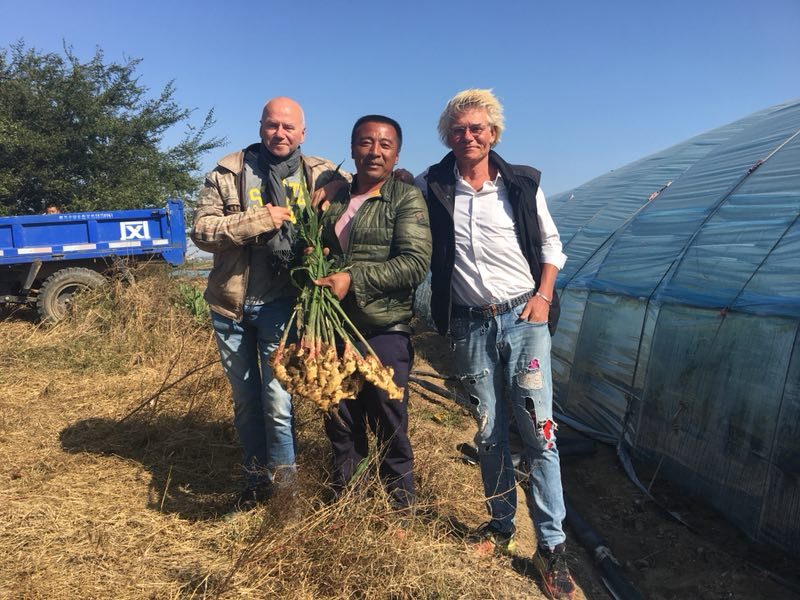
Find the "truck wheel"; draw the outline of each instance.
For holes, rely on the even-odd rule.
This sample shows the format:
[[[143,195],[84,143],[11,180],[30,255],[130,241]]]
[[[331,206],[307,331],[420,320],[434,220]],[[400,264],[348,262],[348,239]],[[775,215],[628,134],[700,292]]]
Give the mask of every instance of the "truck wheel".
[[[74,294],[87,289],[91,289],[104,285],[107,281],[105,277],[99,273],[90,269],[73,267],[59,270],[48,277],[41,286],[37,300],[37,306],[40,317],[43,322],[51,324],[59,321],[67,315],[69,305]]]

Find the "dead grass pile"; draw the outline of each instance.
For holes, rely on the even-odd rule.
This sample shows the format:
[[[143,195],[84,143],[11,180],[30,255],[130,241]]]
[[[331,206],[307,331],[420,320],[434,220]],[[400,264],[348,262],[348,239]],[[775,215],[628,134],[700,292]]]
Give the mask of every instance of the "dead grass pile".
[[[199,356],[208,354],[214,343],[209,330],[187,311],[179,286],[164,267],[148,266],[136,272],[137,282],[132,285],[119,281],[76,296],[71,306],[71,317],[51,327],[41,326],[26,329],[24,335],[6,340],[7,353],[0,357],[0,364],[4,367],[20,363],[45,365],[52,369],[84,370],[93,373],[118,373],[135,367],[158,368],[166,362],[171,364],[180,355],[185,363],[194,363]]]
[[[372,468],[365,473],[363,486],[335,504],[325,503],[329,449],[319,415],[309,406],[297,406],[299,482],[251,513],[228,513],[238,488],[240,452],[232,424],[230,391],[219,366],[211,332],[182,301],[180,284],[161,270],[139,274],[136,283],[88,293],[76,301],[74,317],[50,329],[16,317],[0,323],[0,574],[0,598],[469,598],[542,597],[525,570],[509,558],[475,556],[461,539],[465,525],[476,526],[484,517],[477,470],[453,460],[455,442],[470,439],[469,423],[453,407],[431,405],[412,391],[410,435],[415,448],[421,515],[402,515],[391,511]]]

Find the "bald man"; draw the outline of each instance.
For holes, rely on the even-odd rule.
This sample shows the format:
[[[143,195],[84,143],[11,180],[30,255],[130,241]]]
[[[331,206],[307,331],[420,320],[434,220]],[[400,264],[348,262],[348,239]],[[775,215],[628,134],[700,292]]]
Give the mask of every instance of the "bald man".
[[[247,510],[270,497],[277,486],[289,482],[295,470],[295,457],[291,398],[274,378],[267,360],[278,343],[295,301],[295,291],[289,280],[289,267],[298,250],[295,232],[290,220],[291,206],[301,198],[310,198],[317,189],[340,177],[334,164],[321,158],[303,155],[300,148],[305,138],[304,114],[299,104],[290,98],[277,97],[265,103],[260,122],[260,142],[223,157],[206,179],[198,198],[191,235],[195,245],[215,256],[205,296],[211,310],[211,317],[223,368],[232,387],[235,425],[242,448],[246,485],[234,504],[236,509]]]

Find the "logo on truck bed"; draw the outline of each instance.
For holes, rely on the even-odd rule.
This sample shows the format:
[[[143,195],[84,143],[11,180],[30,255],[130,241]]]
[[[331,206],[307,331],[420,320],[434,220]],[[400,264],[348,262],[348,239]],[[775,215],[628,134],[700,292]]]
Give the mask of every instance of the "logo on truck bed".
[[[137,240],[150,239],[149,229],[147,221],[126,221],[124,222],[120,222],[120,240]]]

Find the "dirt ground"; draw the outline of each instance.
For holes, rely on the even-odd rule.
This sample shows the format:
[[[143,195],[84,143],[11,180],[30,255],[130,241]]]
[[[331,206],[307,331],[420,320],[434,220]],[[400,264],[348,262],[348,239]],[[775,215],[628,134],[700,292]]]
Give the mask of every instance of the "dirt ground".
[[[562,457],[562,475],[565,495],[574,508],[606,542],[620,566],[620,573],[645,598],[654,600],[679,599],[721,600],[726,599],[800,599],[800,561],[751,543],[741,533],[698,498],[688,497],[666,481],[656,478],[650,491],[661,508],[634,485],[622,469],[614,448],[597,442],[593,453]],[[587,598],[608,598],[601,575],[590,553],[581,547],[569,526],[567,531],[570,550],[576,557],[573,572]],[[446,359],[447,349],[442,339],[418,323],[415,345],[418,354],[441,374],[450,374],[451,368]],[[532,540],[529,520],[519,508],[517,521],[525,540]],[[650,481],[652,468],[636,464],[637,474],[646,486]],[[566,427],[560,427],[558,436],[574,438],[584,437]],[[669,516],[664,508],[677,513],[690,528]],[[472,430],[464,432],[464,442],[470,441]],[[458,399],[456,390],[450,386],[452,400]]]
[[[236,487],[238,451],[228,413],[215,414],[213,419],[190,416],[192,403],[180,418],[149,405],[153,418],[120,426],[119,418],[151,393],[153,384],[180,367],[148,364],[146,347],[130,360],[131,371],[118,375],[96,371],[94,349],[87,347],[68,356],[45,356],[59,339],[34,325],[33,315],[22,311],[0,318],[0,341],[8,356],[0,357],[0,551],[0,598],[237,598],[288,597],[263,591],[282,587],[274,582],[298,566],[287,559],[267,568],[262,563],[233,574],[249,550],[247,540],[263,528],[276,504],[236,521],[219,516]],[[591,454],[565,457],[562,462],[565,493],[573,506],[602,536],[620,564],[620,573],[647,599],[800,599],[800,572],[797,562],[755,546],[697,499],[689,499],[659,479],[653,485],[654,496],[666,507],[681,514],[692,530],[670,518],[630,482],[618,464],[613,448],[598,444]],[[436,491],[446,519],[472,527],[484,519],[477,467],[463,462],[456,445],[471,442],[476,427],[451,386],[440,394],[412,384],[410,432],[417,456],[419,489]],[[439,534],[448,528],[435,524],[414,525],[405,544],[427,544],[441,561],[435,568],[480,570],[485,585],[475,591],[436,592],[435,598],[543,598],[530,559],[536,544],[521,493],[517,522],[521,537],[518,553],[476,563],[459,540]],[[584,598],[609,598],[593,556],[578,543],[572,530],[567,528],[571,566]],[[423,329],[415,336],[416,370],[446,375],[451,372],[443,339]],[[301,461],[310,463],[327,452],[318,434],[301,430]],[[229,393],[218,372],[207,388],[192,382],[189,402],[207,392],[225,399]],[[315,498],[309,498],[303,514],[308,523],[325,513]],[[342,597],[418,597],[412,593],[388,592],[384,595],[351,595]],[[291,597],[315,598],[314,588],[291,590]],[[40,361],[53,367],[27,369],[28,361]],[[300,552],[322,552],[311,540]],[[435,386],[446,386],[440,378],[419,377]],[[646,465],[637,465],[641,479],[649,482]],[[559,436],[578,437],[562,426]],[[307,531],[321,536],[331,529],[311,529]],[[312,569],[335,569],[335,564],[323,564]],[[292,528],[283,529],[278,536],[292,535]],[[214,357],[210,346],[200,350]],[[442,476],[453,481],[433,481]]]

